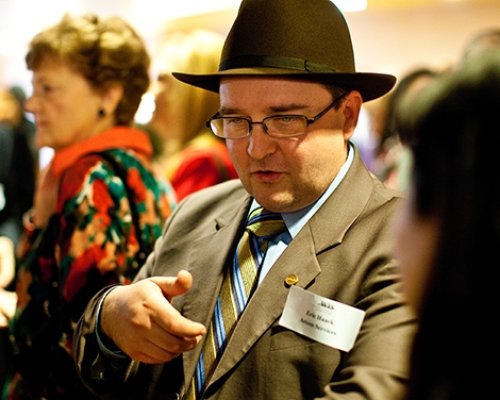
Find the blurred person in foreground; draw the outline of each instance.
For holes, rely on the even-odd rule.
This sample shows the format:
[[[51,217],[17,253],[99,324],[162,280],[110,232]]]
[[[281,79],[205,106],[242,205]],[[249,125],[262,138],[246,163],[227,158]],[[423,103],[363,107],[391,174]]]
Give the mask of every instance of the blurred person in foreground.
[[[56,152],[50,164],[41,174],[35,194],[34,205],[26,219],[27,241],[16,282],[18,300],[16,312],[11,325],[14,352],[13,373],[4,390],[4,399],[86,399],[95,398],[85,388],[76,373],[71,348],[74,327],[89,299],[98,291],[109,284],[130,282],[160,234],[164,221],[171,211],[170,187],[152,174],[151,160],[152,149],[146,133],[130,127],[142,96],[149,86],[149,58],[142,40],[126,22],[118,18],[100,18],[96,16],[72,17],[66,14],[58,23],[43,30],[31,40],[26,58],[28,69],[33,72],[33,93],[26,103],[26,110],[34,114],[36,127],[36,146],[49,146]]]
[[[163,148],[159,161],[163,175],[172,183],[179,201],[195,191],[238,177],[236,171],[229,157],[226,145],[223,140],[214,135],[206,125],[206,121],[219,109],[219,94],[178,82],[171,74],[174,71],[184,71],[195,74],[205,74],[216,72],[224,38],[219,33],[203,30],[186,31],[168,33],[153,61],[154,68],[158,73],[158,79],[152,84],[155,97],[155,109],[152,117],[147,126],[157,133]]]
[[[173,73],[180,81],[220,93],[220,109],[208,120],[214,135],[225,138],[229,153],[240,178],[204,189],[185,198],[167,222],[152,254],[132,285],[107,287],[90,301],[75,336],[75,357],[82,377],[91,389],[105,399],[310,399],[323,396],[332,399],[397,399],[404,394],[407,372],[407,356],[415,327],[414,315],[402,300],[398,266],[392,255],[389,218],[402,202],[399,192],[388,189],[368,171],[355,147],[349,143],[363,102],[380,97],[392,88],[396,79],[390,75],[355,71],[353,50],[348,27],[343,15],[330,0],[287,0],[285,8],[283,0],[244,0],[223,49],[218,73],[207,74]]]
[[[500,354],[498,338],[499,315],[497,305],[498,249],[500,245],[500,191],[498,155],[500,124],[498,109],[500,102],[500,51],[469,59],[454,75],[440,79],[419,95],[418,107],[413,106],[406,110],[405,128],[413,135],[411,145],[414,157],[414,167],[409,201],[395,223],[396,249],[403,269],[404,284],[410,303],[418,313],[420,324],[413,349],[408,400],[420,400],[485,399],[495,397],[500,368],[494,361]]]

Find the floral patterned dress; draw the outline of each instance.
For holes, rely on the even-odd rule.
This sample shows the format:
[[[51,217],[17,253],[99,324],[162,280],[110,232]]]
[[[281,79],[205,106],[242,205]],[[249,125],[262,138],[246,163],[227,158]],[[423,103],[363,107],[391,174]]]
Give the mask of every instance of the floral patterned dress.
[[[77,375],[72,356],[72,338],[74,329],[88,301],[99,290],[108,285],[119,283],[127,284],[132,281],[142,261],[136,257],[140,251],[150,252],[156,239],[160,236],[162,227],[175,204],[171,185],[154,177],[148,161],[152,154],[150,143],[145,132],[126,127],[116,127],[75,146],[63,150],[55,155],[51,167],[60,180],[56,212],[51,218],[47,227],[38,232],[33,232],[30,237],[30,249],[22,260],[18,273],[16,287],[18,302],[16,314],[11,324],[11,335],[14,348],[13,375],[4,388],[3,399],[95,399],[85,388]]]

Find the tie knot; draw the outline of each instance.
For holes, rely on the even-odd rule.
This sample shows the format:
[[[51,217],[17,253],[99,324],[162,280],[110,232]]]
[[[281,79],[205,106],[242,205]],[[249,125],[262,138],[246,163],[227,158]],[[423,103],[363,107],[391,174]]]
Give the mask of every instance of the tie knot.
[[[257,236],[262,238],[267,239],[271,237],[282,233],[286,230],[286,226],[280,213],[273,213],[261,207],[253,211],[249,216],[247,224],[247,229]]]

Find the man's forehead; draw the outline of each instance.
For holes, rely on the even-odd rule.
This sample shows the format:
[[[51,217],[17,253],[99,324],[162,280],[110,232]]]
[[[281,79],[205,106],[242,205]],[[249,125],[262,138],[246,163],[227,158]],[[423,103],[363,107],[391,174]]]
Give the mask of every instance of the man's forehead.
[[[224,114],[245,114],[256,111],[267,114],[291,112],[302,113],[312,112],[317,107],[318,103],[323,104],[323,102],[330,101],[331,93],[325,85],[320,83],[290,79],[283,79],[279,77],[239,77],[226,77],[221,81],[219,93],[220,97],[220,104],[219,113]]]

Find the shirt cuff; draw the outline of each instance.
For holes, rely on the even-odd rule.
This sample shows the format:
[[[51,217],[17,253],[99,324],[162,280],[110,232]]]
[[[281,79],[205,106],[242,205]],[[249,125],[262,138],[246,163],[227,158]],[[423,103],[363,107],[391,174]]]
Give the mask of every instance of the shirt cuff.
[[[110,292],[122,284],[118,284],[111,287],[105,292],[100,301],[98,305],[96,320],[95,333],[97,340],[99,348],[103,355],[107,358],[114,364],[117,363],[119,364],[124,363],[130,360],[128,356],[123,352],[110,340],[106,340],[106,344],[104,344],[104,339],[100,333],[100,319],[103,302]]]

